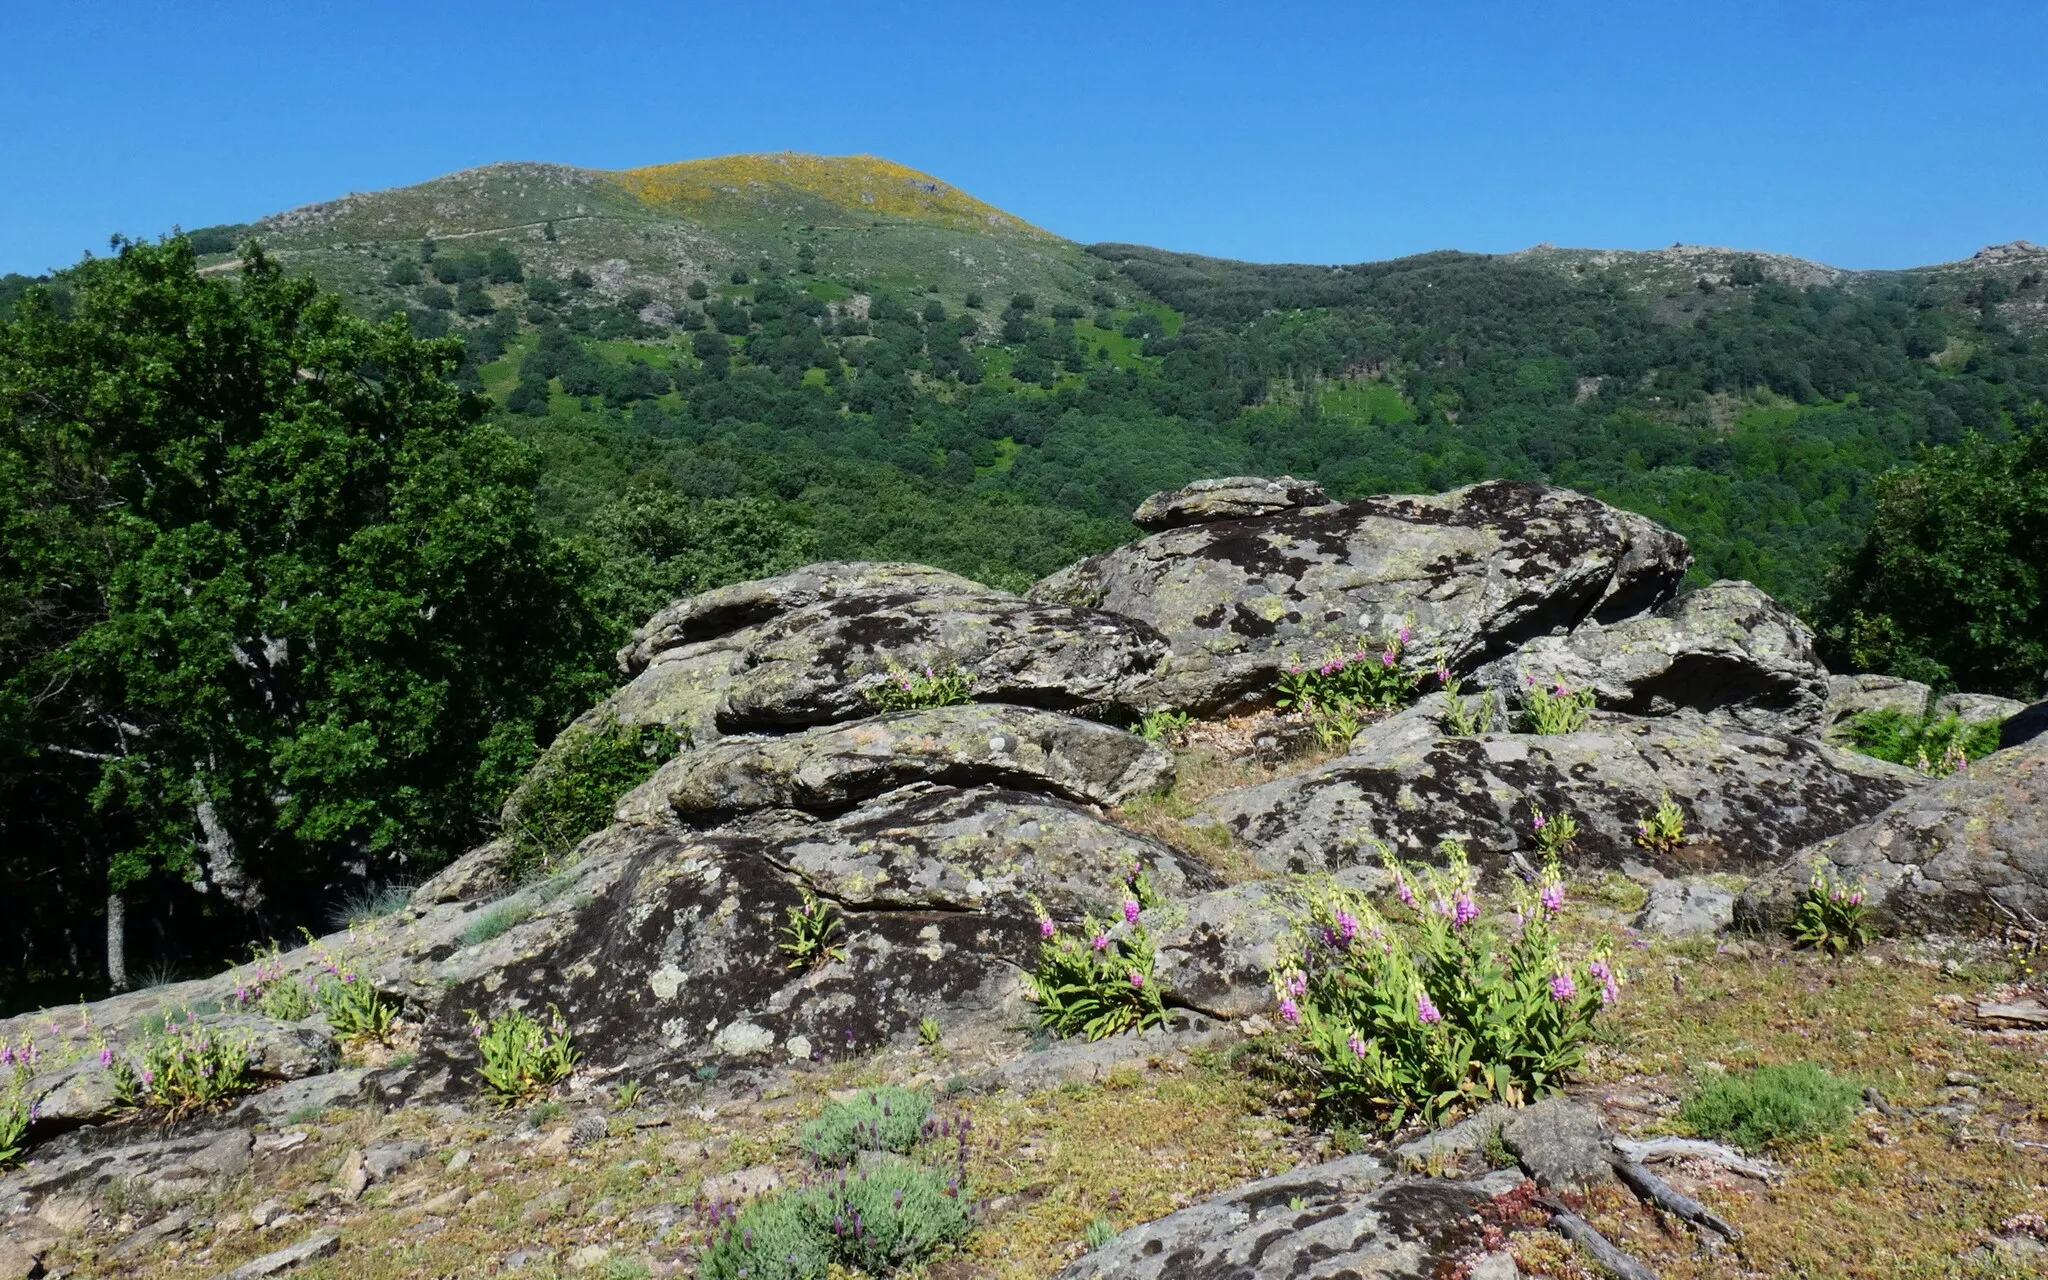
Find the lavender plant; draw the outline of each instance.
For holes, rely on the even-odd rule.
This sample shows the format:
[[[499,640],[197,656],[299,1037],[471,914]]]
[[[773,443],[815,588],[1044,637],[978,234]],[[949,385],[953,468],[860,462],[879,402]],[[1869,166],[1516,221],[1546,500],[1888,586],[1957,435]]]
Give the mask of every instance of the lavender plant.
[[[1824,867],[1817,867],[1813,878],[1795,910],[1790,926],[1790,933],[1797,947],[1811,947],[1839,956],[1862,949],[1874,936],[1863,891],[1858,885],[1844,886]]]
[[[788,908],[788,922],[781,930],[783,939],[777,948],[792,958],[786,967],[791,970],[808,969],[847,957],[844,948],[835,944],[834,939],[843,932],[843,923],[834,908],[806,888],[799,906]]]
[[[941,673],[928,664],[921,673],[891,664],[883,678],[863,690],[863,696],[877,712],[921,709],[971,703],[970,677],[954,668]]]
[[[516,1010],[488,1021],[472,1010],[467,1016],[478,1046],[480,1065],[477,1078],[502,1106],[513,1106],[536,1098],[570,1075],[580,1056],[574,1048],[572,1036],[559,1009],[551,1005],[546,1025],[524,1012]]]
[[[1522,702],[1522,717],[1525,731],[1540,735],[1554,735],[1578,732],[1589,722],[1596,695],[1591,689],[1573,689],[1563,681],[1557,680],[1548,685],[1539,685],[1534,676],[1525,672]]]
[[[837,1167],[847,1164],[863,1151],[888,1151],[906,1154],[931,1132],[932,1100],[928,1093],[887,1085],[850,1100],[832,1103],[799,1133],[799,1146],[819,1164]]]
[[[1414,637],[1410,628],[1405,627],[1378,646],[1362,645],[1354,651],[1331,650],[1320,663],[1310,664],[1294,661],[1278,683],[1276,706],[1305,714],[1318,737],[1326,746],[1344,743],[1363,726],[1370,712],[1395,708],[1412,700],[1422,677],[1403,663],[1406,648]]]
[[[1619,996],[1620,974],[1604,950],[1576,959],[1568,955],[1554,924],[1566,906],[1562,877],[1555,860],[1548,862],[1535,885],[1517,888],[1511,912],[1489,918],[1478,903],[1475,875],[1461,847],[1447,841],[1445,869],[1416,871],[1382,850],[1405,920],[1392,924],[1360,893],[1325,884],[1310,887],[1296,933],[1273,976],[1280,1012],[1319,1081],[1318,1104],[1332,1119],[1377,1118],[1391,1130],[1413,1116],[1433,1125],[1455,1110],[1495,1101],[1517,1104],[1556,1090],[1581,1060],[1599,1012]]]

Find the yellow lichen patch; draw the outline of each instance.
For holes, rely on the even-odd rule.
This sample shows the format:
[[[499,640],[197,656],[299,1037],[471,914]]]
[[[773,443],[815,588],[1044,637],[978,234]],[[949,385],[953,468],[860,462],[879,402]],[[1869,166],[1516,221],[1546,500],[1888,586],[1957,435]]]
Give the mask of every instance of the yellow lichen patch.
[[[723,156],[619,172],[610,176],[649,206],[686,208],[701,214],[723,205],[750,213],[761,198],[785,193],[809,197],[859,217],[917,222],[980,231],[1006,231],[1050,238],[1048,233],[922,173],[881,158],[869,156],[831,157],[792,153]]]

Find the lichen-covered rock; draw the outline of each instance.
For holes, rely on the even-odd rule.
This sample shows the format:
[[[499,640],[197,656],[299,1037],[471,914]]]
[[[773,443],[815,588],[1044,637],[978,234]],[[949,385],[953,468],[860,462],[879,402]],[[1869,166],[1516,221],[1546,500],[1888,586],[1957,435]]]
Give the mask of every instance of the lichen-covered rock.
[[[1810,734],[1818,731],[1829,694],[1829,677],[1816,652],[1812,632],[1786,609],[1748,582],[1722,581],[1671,600],[1650,614],[1608,625],[1593,620],[1563,636],[1540,636],[1477,672],[1473,681],[1514,699],[1530,680],[1593,689],[1599,707],[1641,715],[1661,715],[1684,709],[1696,710],[1762,733]]]
[[[2001,723],[2025,710],[2028,705],[2018,700],[1994,695],[1970,693],[1951,693],[1936,699],[1930,713],[1938,720],[1953,716],[1966,725],[1975,725]]]
[[[1547,1188],[1584,1189],[1611,1181],[1610,1135],[1602,1117],[1593,1109],[1563,1096],[1553,1096],[1531,1105],[1508,1122],[1501,1131],[1502,1142],[1534,1180]]]
[[[1831,731],[1856,716],[1878,711],[1893,711],[1914,719],[1924,717],[1930,707],[1931,689],[1925,684],[1892,676],[1865,673],[1852,675],[1834,675],[1829,678],[1829,692],[1822,719],[1824,729]]]
[[[446,956],[432,975],[442,994],[427,1031],[428,1069],[444,1062],[457,1080],[470,1069],[465,1010],[560,1005],[589,1063],[604,1067],[631,1065],[658,1082],[709,1064],[768,1066],[795,1058],[831,1058],[914,1033],[921,1018],[934,1013],[993,1032],[1028,1019],[1019,976],[1037,954],[1039,904],[1061,920],[1114,911],[1126,895],[1125,878],[1140,864],[1167,897],[1182,901],[1216,886],[1215,876],[1155,842],[1125,831],[1067,800],[994,786],[953,787],[920,781],[829,816],[766,808],[700,833],[654,824],[616,826],[587,843],[562,884],[503,934]],[[809,888],[843,911],[845,959],[794,973],[779,948],[788,914]]]
[[[1922,783],[1912,771],[1800,738],[1754,733],[1687,712],[1658,718],[1605,717],[1579,733],[1550,736],[1499,733],[1463,738],[1387,730],[1359,741],[1371,743],[1310,772],[1218,795],[1203,806],[1259,864],[1277,872],[1321,872],[1374,859],[1369,841],[1383,841],[1405,857],[1427,853],[1445,839],[1459,840],[1478,856],[1534,849],[1533,814],[1571,813],[1580,826],[1579,857],[1611,865],[1647,855],[1635,846],[1636,827],[1668,794],[1686,814],[1686,830],[1698,841],[1676,856],[1680,868],[1770,866],[1793,850],[1864,821]]]
[[[1177,1003],[1217,1017],[1236,1019],[1267,1011],[1273,1003],[1268,976],[1278,964],[1280,949],[1290,925],[1290,893],[1283,883],[1257,882],[1212,891],[1172,905],[1159,929],[1156,972]]]
[[[1870,820],[1800,851],[1748,888],[1737,904],[1737,924],[1774,930],[1787,924],[1817,865],[1825,866],[1843,881],[1860,885],[1879,924],[1916,933],[1994,933],[2013,923],[2036,928],[2048,920],[2048,738],[1982,758],[1955,776],[1916,790]]]
[[[1716,934],[1731,926],[1736,893],[1703,877],[1685,877],[1677,880],[1659,880],[1648,887],[1647,900],[1635,926],[1643,932],[1669,937],[1690,937]]]
[[[993,589],[941,595],[908,589],[839,597],[786,613],[760,628],[748,646],[743,670],[733,679],[715,719],[721,732],[784,730],[869,715],[868,692],[890,679],[891,668],[961,674],[973,699],[1069,710],[1099,704],[1126,704],[1167,654],[1166,640],[1144,623],[1098,610],[1037,603]]]
[[[1221,520],[1265,515],[1284,510],[1325,505],[1329,501],[1321,485],[1284,476],[1274,480],[1250,475],[1197,481],[1178,489],[1154,494],[1142,501],[1132,517],[1132,523],[1150,532]]]
[[[1156,626],[1172,645],[1172,659],[1144,688],[1146,703],[1209,713],[1243,708],[1264,701],[1291,659],[1319,657],[1331,645],[1351,649],[1411,624],[1426,655],[1440,649],[1462,670],[1509,652],[1523,641],[1594,618],[1613,622],[1663,603],[1691,563],[1684,539],[1645,520],[1568,491],[1508,482],[1488,482],[1434,497],[1394,496],[1172,528],[1055,573],[1032,588],[1032,599],[1109,610]]]
[[[1518,1172],[1460,1181],[1419,1177],[1392,1178],[1377,1160],[1361,1154],[1254,1182],[1125,1232],[1060,1271],[1058,1280],[1351,1280],[1422,1277],[1448,1272],[1457,1262],[1478,1251],[1482,1233],[1477,1209],[1521,1181]]]
[[[1023,786],[1092,803],[1111,804],[1169,785],[1174,771],[1171,753],[1135,735],[1104,724],[1056,713],[1000,704],[971,704],[889,714],[782,737],[731,738],[672,759],[624,806],[629,813],[648,803],[667,806],[687,818],[766,808],[837,809],[915,781]]]

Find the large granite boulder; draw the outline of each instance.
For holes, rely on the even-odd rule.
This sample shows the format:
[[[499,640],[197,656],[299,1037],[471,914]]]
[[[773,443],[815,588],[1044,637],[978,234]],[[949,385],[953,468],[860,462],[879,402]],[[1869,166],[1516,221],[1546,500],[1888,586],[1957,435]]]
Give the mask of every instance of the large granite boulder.
[[[1125,1232],[1063,1269],[1057,1280],[1393,1280],[1453,1273],[1455,1265],[1481,1252],[1482,1224],[1478,1210],[1522,1180],[1518,1170],[1467,1180],[1391,1176],[1372,1156],[1356,1155],[1253,1182]]]
[[[1944,695],[1936,699],[1930,712],[1937,721],[1953,717],[1965,725],[1999,724],[2027,710],[2027,704],[2018,700],[1995,695],[1957,692]]]
[[[1929,710],[1932,691],[1926,684],[1893,676],[1865,673],[1829,676],[1828,698],[1823,710],[1822,727],[1831,739],[1841,736],[1839,730],[1855,717],[1879,711],[1892,711],[1916,720],[1924,717]]]
[[[681,816],[714,815],[764,808],[836,809],[920,779],[962,785],[997,783],[1035,788],[1080,801],[1111,805],[1170,784],[1174,772],[1172,754],[1138,736],[1110,726],[1057,713],[1000,704],[972,704],[895,713],[780,737],[736,737],[672,758],[622,807],[636,817],[646,804],[665,805]]]
[[[1801,851],[1749,887],[1737,904],[1737,923],[1774,930],[1787,924],[1816,867],[1824,867],[1840,880],[1860,886],[1881,925],[1918,933],[1994,933],[2011,924],[2037,929],[2048,923],[2048,739],[2039,738],[1981,759],[1954,776],[1913,791],[1872,819]]]
[[[1132,516],[1132,523],[1149,532],[1223,520],[1266,515],[1289,509],[1327,505],[1329,500],[1321,485],[1284,476],[1273,480],[1249,475],[1197,481],[1179,489],[1156,493],[1143,501]]]
[[[1702,712],[1757,732],[1807,735],[1819,730],[1830,690],[1828,673],[1818,657],[1811,631],[1786,609],[1748,582],[1722,581],[1671,600],[1653,613],[1611,624],[1592,620],[1563,636],[1539,636],[1475,674],[1475,683],[1515,698],[1530,680],[1593,689],[1599,707],[1641,715],[1664,715],[1684,708]]]
[[[1373,860],[1369,841],[1383,841],[1405,857],[1425,854],[1445,839],[1458,839],[1478,856],[1534,849],[1533,813],[1572,813],[1580,827],[1579,857],[1608,865],[1649,856],[1635,845],[1636,827],[1668,795],[1682,808],[1693,843],[1674,856],[1671,872],[1772,866],[1790,852],[1866,820],[1922,784],[1915,772],[1801,738],[1751,732],[1689,712],[1654,718],[1603,717],[1579,733],[1547,736],[1502,733],[1450,738],[1428,726],[1418,711],[1362,732],[1349,753],[1312,771],[1215,796],[1202,809],[1263,867],[1282,873],[1323,872]]]
[[[1616,622],[1668,600],[1691,562],[1683,539],[1651,522],[1566,490],[1493,481],[1435,497],[1383,497],[1172,528],[1057,572],[1031,588],[1033,600],[1112,611],[1156,627],[1172,645],[1171,661],[1143,687],[1145,703],[1207,713],[1242,709],[1265,701],[1290,661],[1318,657],[1328,648],[1354,649],[1410,625],[1422,654],[1431,660],[1439,649],[1463,671],[1558,628],[1571,629],[1588,618]]]
[[[2010,749],[2033,741],[2048,733],[2048,701],[2041,701],[2026,707],[2004,721],[2000,729],[2000,749]]]

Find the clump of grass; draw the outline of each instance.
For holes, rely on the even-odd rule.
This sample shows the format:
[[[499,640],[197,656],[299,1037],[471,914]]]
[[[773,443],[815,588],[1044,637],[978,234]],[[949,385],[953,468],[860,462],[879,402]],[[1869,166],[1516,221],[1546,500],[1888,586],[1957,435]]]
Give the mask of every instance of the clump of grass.
[[[345,893],[329,913],[329,922],[338,928],[350,928],[394,914],[407,905],[416,886],[409,883],[394,883],[380,886],[362,886]]]
[[[1114,1223],[1106,1216],[1098,1216],[1090,1221],[1084,1232],[1083,1241],[1086,1250],[1091,1253],[1099,1250],[1115,1238],[1118,1233]]]
[[[525,920],[532,914],[531,905],[526,901],[514,899],[503,902],[482,911],[465,930],[463,940],[465,946],[477,946],[497,938]]]
[[[802,1149],[821,1164],[836,1166],[847,1164],[861,1151],[889,1151],[907,1154],[925,1134],[927,1121],[933,1112],[930,1094],[894,1086],[882,1086],[855,1099],[831,1104],[818,1118],[804,1127],[798,1140]]]
[[[1726,1139],[1748,1151],[1761,1151],[1767,1146],[1838,1129],[1847,1122],[1861,1098],[1860,1088],[1814,1063],[1764,1066],[1742,1074],[1720,1073],[1709,1075],[1683,1104],[1679,1118],[1703,1136]]]

